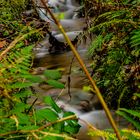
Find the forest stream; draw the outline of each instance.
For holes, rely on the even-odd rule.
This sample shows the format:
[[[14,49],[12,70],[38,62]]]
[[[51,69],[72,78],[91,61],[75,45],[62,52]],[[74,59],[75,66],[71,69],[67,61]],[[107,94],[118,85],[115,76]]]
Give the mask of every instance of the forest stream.
[[[39,98],[37,107],[42,109],[43,105],[41,101],[45,95],[51,95],[55,99],[57,99],[57,103],[61,106],[63,106],[64,110],[69,111],[75,112],[81,119],[90,123],[95,127],[100,129],[111,128],[111,127],[101,106],[95,94],[89,91],[85,91],[84,88],[89,85],[88,81],[85,75],[82,71],[76,59],[71,51],[50,54],[48,51],[50,44],[48,40],[48,34],[46,34],[46,38],[37,44],[36,48],[34,50],[35,57],[34,64],[34,69],[33,74],[42,76],[44,70],[49,69],[59,69],[62,73],[63,77],[59,80],[65,84],[65,89],[55,89],[48,85],[44,83],[35,85],[34,88]],[[76,1],[70,0],[58,2],[54,0],[50,0],[49,3],[53,8],[54,6],[54,11],[56,15],[63,14],[64,19],[60,19],[60,23],[61,23],[70,39],[73,40],[76,36],[80,36],[85,26],[86,22],[84,18],[79,18],[76,13],[76,9],[80,6]],[[86,42],[82,40],[78,43],[77,49],[81,57],[84,61],[87,67],[91,72],[90,67],[92,61],[88,58],[87,53],[87,48],[90,43],[90,39],[87,38]],[[62,42],[65,42],[64,38],[51,19],[50,19],[43,14],[44,11],[41,9],[37,9],[39,14],[40,14],[40,18],[50,23],[51,28],[53,36]],[[90,140],[91,138],[86,135],[87,129],[85,124],[81,121],[80,123],[82,126],[80,131],[76,139],[83,140]],[[120,127],[124,127],[125,122],[117,117],[118,116],[113,115],[117,121]],[[101,139],[103,138],[92,138],[92,140]],[[67,81],[69,77],[70,81]],[[72,96],[70,97],[68,93]],[[40,3],[38,0],[38,4]],[[112,110],[112,114],[114,114],[113,112]]]
[[[121,1],[111,0],[17,0],[8,1],[2,0],[0,4],[1,9],[0,20],[0,140],[53,140],[132,140],[140,140],[140,58],[140,0],[125,0]]]

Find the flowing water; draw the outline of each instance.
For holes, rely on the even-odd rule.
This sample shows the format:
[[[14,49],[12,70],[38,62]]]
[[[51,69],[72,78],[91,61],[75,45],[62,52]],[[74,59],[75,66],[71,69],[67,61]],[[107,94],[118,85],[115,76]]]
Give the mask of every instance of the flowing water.
[[[101,106],[97,98],[92,92],[88,92],[83,90],[83,86],[88,86],[89,84],[87,79],[81,69],[76,59],[74,59],[72,64],[73,54],[71,51],[63,53],[57,54],[50,54],[48,53],[48,49],[50,45],[48,40],[48,36],[46,34],[46,38],[39,43],[36,47],[34,51],[35,56],[34,65],[34,74],[40,75],[41,76],[44,70],[49,69],[60,69],[63,75],[60,81],[64,83],[66,88],[62,90],[53,88],[44,83],[35,85],[35,89],[38,94],[39,92],[40,101],[45,96],[50,94],[53,98],[57,98],[59,105],[61,106],[63,105],[65,110],[68,111],[72,111],[76,113],[82,120],[87,121],[92,124],[96,127],[101,129],[110,128],[110,125],[103,110],[96,110],[98,109],[96,108],[101,109]],[[57,13],[59,13],[63,12],[65,19],[61,19],[60,22],[62,24],[71,40],[72,40],[79,34],[80,34],[85,26],[85,19],[81,18],[79,19],[72,18],[76,16],[74,16],[74,10],[77,8],[78,4],[76,1],[72,0],[65,0],[67,1],[61,0],[49,0],[49,4],[53,6],[57,9]],[[91,62],[92,62],[87,56],[87,47],[89,46],[90,40],[87,40],[86,44],[84,41],[83,41],[79,43],[78,47],[78,51],[81,57],[84,61],[89,71],[91,71],[90,66]],[[51,26],[52,32],[56,38],[60,41],[65,41],[62,35],[57,29],[56,25],[46,17],[42,13],[40,10],[38,12],[43,20],[49,21]],[[77,137],[80,140],[91,140],[101,139],[99,138],[90,138],[90,137],[86,135],[87,129],[88,130],[85,124],[84,125],[82,121],[79,122],[82,126],[80,132]],[[38,107],[42,107],[41,101],[38,104]],[[71,100],[68,93],[69,91],[71,94]],[[67,84],[71,84],[70,85],[70,89],[68,88]],[[69,76],[71,81],[70,83],[68,81],[68,80]],[[60,94],[59,98],[56,97]],[[123,125],[123,122],[121,122],[121,125]],[[70,71],[70,67],[71,69],[71,74]]]

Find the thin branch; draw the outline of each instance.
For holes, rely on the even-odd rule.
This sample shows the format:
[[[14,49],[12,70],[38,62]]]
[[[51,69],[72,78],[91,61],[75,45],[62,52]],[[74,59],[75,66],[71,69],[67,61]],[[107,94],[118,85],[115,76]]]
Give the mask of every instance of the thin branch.
[[[0,137],[13,134],[20,133],[32,133],[33,134],[35,132],[39,132],[45,128],[57,123],[62,122],[67,120],[76,119],[77,119],[77,116],[75,115],[70,115],[72,116],[65,117],[58,120],[57,121],[48,123],[41,127],[37,129],[31,130],[22,130],[12,131],[1,134],[0,133]]]
[[[29,113],[35,104],[38,99],[37,97],[33,102],[30,107],[27,111],[27,114],[29,114]]]
[[[96,92],[96,94],[98,98],[104,109],[109,121],[112,126],[112,127],[114,130],[118,139],[118,140],[122,140],[122,139],[119,132],[114,120],[107,105],[104,100],[102,96],[100,91],[95,82],[90,75],[90,74],[87,69],[83,61],[77,51],[72,43],[64,30],[64,29],[57,19],[56,18],[48,7],[44,0],[41,0],[42,4],[43,4],[47,11],[45,12],[48,12],[58,27],[59,29],[62,33],[64,37],[71,49],[78,61],[86,75],[90,81],[92,85]]]
[[[72,116],[65,117],[58,120],[54,122],[47,123],[47,124],[39,128],[38,127],[38,131],[43,130],[43,129],[52,125],[58,123],[68,120],[74,119],[78,119],[76,115],[70,115]]]
[[[36,140],[40,140],[38,136],[33,132],[31,132],[31,133]]]
[[[77,140],[77,139],[70,137],[64,134],[60,134],[52,133],[41,131],[39,132],[43,134],[46,136],[49,136],[47,135],[52,136],[62,137],[68,140]]]
[[[20,132],[20,130],[16,130],[18,131],[12,131],[1,134],[0,133],[0,137],[8,135],[15,134]]]

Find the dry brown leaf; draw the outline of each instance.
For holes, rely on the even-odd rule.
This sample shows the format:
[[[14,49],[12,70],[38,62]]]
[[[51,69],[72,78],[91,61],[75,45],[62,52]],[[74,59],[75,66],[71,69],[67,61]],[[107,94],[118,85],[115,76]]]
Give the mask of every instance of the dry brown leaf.
[[[4,40],[5,41],[0,41],[0,48],[3,48],[5,46],[7,42]]]

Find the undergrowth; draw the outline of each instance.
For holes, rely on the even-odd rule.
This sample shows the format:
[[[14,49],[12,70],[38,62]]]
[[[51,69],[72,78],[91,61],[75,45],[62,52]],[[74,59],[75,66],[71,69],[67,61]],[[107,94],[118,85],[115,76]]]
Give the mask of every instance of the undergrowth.
[[[4,1],[6,0],[1,0],[0,5],[0,12],[1,18],[2,18],[6,20],[12,20],[18,18],[20,18],[21,14],[27,7],[29,3],[29,0],[10,0]]]
[[[137,4],[132,4],[126,3],[126,1],[118,3],[113,2],[109,1],[110,2],[100,2],[93,7],[103,9],[96,15],[89,20],[91,24],[88,30],[92,34],[96,34],[96,38],[92,41],[88,51],[88,56],[91,56],[93,60],[92,67],[93,78],[97,80],[97,83],[100,88],[103,95],[110,108],[116,109],[122,107],[128,108],[135,109],[139,108],[139,99],[136,95],[136,93],[139,93],[139,76],[140,64],[139,57],[140,51],[139,47],[140,43],[139,35],[140,31],[139,19],[140,11]],[[111,5],[110,9],[105,9],[108,11],[104,12],[103,6],[107,6]],[[116,7],[112,7],[115,3]],[[93,3],[97,2],[95,0]]]
[[[36,75],[32,75],[30,72],[33,62],[33,55],[32,50],[36,43],[44,36],[44,32],[49,28],[48,24],[38,20],[34,18],[30,19],[22,16],[23,19],[17,19],[25,7],[25,1],[14,0],[12,5],[9,0],[8,2],[2,1],[1,4],[1,8],[0,27],[1,25],[0,34],[0,139],[9,140],[7,139],[22,140],[26,139],[57,140],[69,139],[74,140],[73,135],[77,133],[80,127],[78,120],[74,113],[70,112],[64,112],[55,102],[51,97],[47,96],[44,99],[45,107],[41,109],[37,109],[35,105],[37,98],[35,92],[32,87],[36,83],[42,82],[46,82],[50,85],[56,88],[64,88],[64,85],[57,80],[62,77],[61,76],[60,72],[56,70],[48,70],[44,72],[44,76],[46,76],[48,80],[45,80]],[[30,103],[29,101],[34,95],[36,99]]]
[[[136,130],[136,134],[133,130],[121,130],[121,134],[125,134],[124,139],[140,139],[139,131],[140,129],[140,95],[140,82],[139,84],[140,76],[140,58],[139,60],[140,54],[140,21],[139,19],[140,11],[139,7],[140,1],[131,1],[127,0],[119,1],[107,0],[105,1],[89,0],[85,2],[85,15],[87,19],[89,19],[88,27],[88,31],[92,34],[96,35],[96,36],[91,43],[88,50],[88,54],[92,59],[93,61],[91,65],[92,70],[91,74],[96,81],[106,102],[111,109],[116,109],[118,114],[122,116],[132,124]],[[92,135],[94,134],[104,136],[108,139],[115,139],[114,134],[107,131],[100,131],[96,132],[89,133]]]

